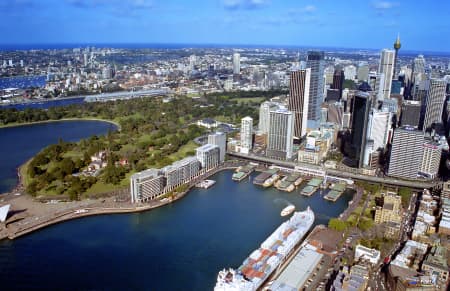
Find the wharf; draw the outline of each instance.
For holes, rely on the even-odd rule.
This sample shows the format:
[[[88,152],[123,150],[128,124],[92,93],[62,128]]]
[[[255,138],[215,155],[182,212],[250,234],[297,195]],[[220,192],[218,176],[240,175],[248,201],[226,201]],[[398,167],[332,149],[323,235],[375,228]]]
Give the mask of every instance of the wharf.
[[[338,200],[343,193],[344,192],[340,192],[335,190],[332,190],[328,192],[324,197],[324,199],[334,202]]]
[[[217,182],[213,180],[204,180],[200,182],[195,185],[195,187],[200,188],[207,189],[214,185]]]
[[[248,166],[241,166],[236,169],[235,173],[233,173],[232,178],[232,180],[240,182],[241,181],[246,178],[254,171],[254,167],[250,165],[246,165]]]
[[[265,183],[264,182],[278,172],[278,170],[276,169],[268,169],[261,173],[253,179],[253,184],[261,186]]]

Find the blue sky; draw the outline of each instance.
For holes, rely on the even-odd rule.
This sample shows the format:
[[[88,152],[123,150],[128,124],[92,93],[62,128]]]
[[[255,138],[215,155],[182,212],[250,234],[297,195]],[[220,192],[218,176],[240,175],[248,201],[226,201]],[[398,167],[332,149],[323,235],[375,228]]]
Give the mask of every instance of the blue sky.
[[[399,32],[404,49],[424,51],[450,51],[450,1],[442,0],[400,0],[394,1],[372,0],[191,0],[0,0],[0,18],[1,44],[80,43],[166,43],[280,45],[374,48],[390,47]]]

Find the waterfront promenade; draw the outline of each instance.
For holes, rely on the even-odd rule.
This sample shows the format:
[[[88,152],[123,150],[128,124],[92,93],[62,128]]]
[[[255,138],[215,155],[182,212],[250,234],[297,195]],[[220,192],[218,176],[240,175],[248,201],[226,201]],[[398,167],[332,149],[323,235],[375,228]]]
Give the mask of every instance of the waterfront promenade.
[[[188,189],[181,193],[175,193],[171,199],[153,200],[149,202],[138,204],[132,204],[130,201],[130,196],[128,191],[128,199],[123,199],[123,197],[113,197],[66,202],[43,203],[37,201],[32,197],[22,192],[17,192],[6,194],[0,196],[2,205],[7,204],[11,204],[10,214],[5,224],[0,224],[0,240],[8,238],[14,239],[45,227],[55,224],[70,220],[89,216],[109,214],[134,213],[146,211],[172,203],[182,198],[199,182],[223,170],[234,169],[246,163],[239,161],[228,161],[223,164],[195,178],[188,183]]]
[[[261,163],[269,165],[276,165],[284,167],[293,168],[296,166],[300,166],[306,168],[310,168],[312,173],[319,171],[319,172],[323,171],[326,175],[330,175],[339,177],[366,181],[374,183],[380,183],[388,185],[404,187],[408,187],[417,189],[421,189],[430,188],[438,186],[442,182],[426,181],[409,181],[388,177],[379,177],[359,174],[347,172],[331,169],[327,169],[321,166],[295,162],[289,161],[283,161],[260,156],[252,154],[243,154],[232,152],[227,152],[228,156],[254,162]]]

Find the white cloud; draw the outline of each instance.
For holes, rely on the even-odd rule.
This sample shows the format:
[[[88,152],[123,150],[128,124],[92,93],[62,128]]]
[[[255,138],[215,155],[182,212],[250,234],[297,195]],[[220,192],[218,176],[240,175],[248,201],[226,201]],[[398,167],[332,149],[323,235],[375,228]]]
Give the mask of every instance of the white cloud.
[[[385,10],[393,8],[399,5],[397,2],[383,1],[374,1],[373,3],[372,1],[372,6],[376,9]]]
[[[222,0],[222,2],[223,6],[227,9],[233,10],[242,9],[255,9],[260,8],[268,4],[270,0]]]

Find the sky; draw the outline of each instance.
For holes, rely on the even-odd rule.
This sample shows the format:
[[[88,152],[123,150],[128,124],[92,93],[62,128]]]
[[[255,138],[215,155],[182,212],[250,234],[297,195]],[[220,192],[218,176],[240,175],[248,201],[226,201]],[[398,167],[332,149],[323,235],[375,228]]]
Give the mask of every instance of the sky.
[[[450,0],[398,0],[394,1],[376,0],[109,0],[0,0],[0,44],[121,43],[200,44],[253,45],[323,47],[364,48],[379,49],[391,47],[399,33],[403,49],[413,51],[435,51],[450,52]]]

